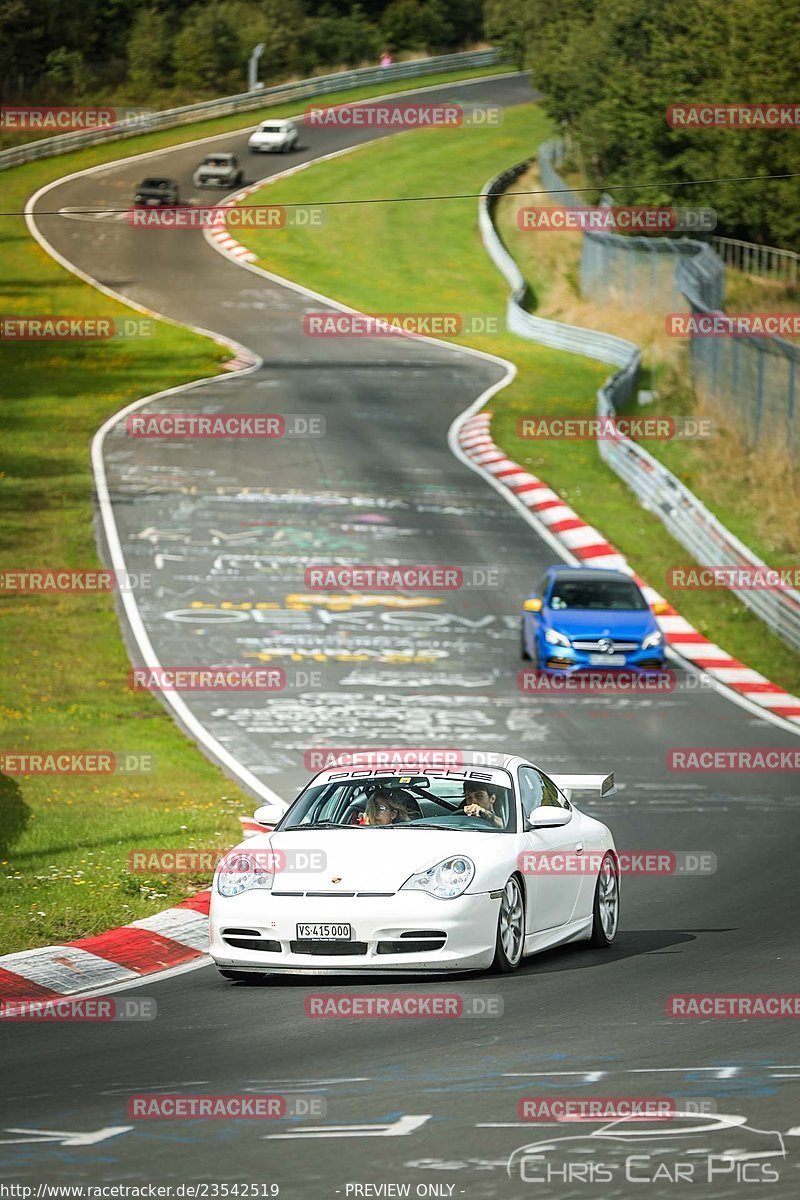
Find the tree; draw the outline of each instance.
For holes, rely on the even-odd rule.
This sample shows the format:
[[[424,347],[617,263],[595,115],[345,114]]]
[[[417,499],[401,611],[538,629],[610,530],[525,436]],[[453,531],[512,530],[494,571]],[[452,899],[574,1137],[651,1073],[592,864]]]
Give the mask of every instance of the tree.
[[[230,92],[243,85],[244,70],[238,39],[232,26],[217,7],[196,7],[190,10],[174,42],[173,60],[176,81],[179,86],[218,93]]]
[[[89,86],[90,76],[80,52],[62,47],[49,53],[45,62],[45,80],[51,90],[71,99],[81,98]]]
[[[167,16],[152,7],[138,13],[135,18],[127,46],[128,76],[133,88],[139,91],[168,86],[172,78],[172,41]]]

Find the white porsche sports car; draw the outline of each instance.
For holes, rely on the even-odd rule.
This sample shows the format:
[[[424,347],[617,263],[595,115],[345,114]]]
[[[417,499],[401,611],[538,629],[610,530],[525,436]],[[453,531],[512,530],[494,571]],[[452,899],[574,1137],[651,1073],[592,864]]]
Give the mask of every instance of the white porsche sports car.
[[[523,957],[565,942],[586,940],[597,946],[610,946],[618,929],[620,882],[617,852],[609,828],[572,805],[573,791],[612,792],[614,775],[549,775],[517,755],[461,754],[459,766],[408,771],[339,766],[319,772],[288,809],[268,804],[257,810],[254,819],[265,827],[221,859],[214,876],[210,914],[210,952],[223,977],[237,979],[251,973],[339,974],[436,973],[491,968],[506,973],[518,967]]]

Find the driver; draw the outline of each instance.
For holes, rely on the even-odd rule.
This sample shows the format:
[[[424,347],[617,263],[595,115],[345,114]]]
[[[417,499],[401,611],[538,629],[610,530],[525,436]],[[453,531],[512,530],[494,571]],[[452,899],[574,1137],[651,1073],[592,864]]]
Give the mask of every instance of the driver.
[[[494,792],[489,791],[485,784],[475,781],[465,781],[464,788],[464,798],[457,811],[472,817],[479,818],[492,823],[495,827],[504,828],[504,819],[493,811],[497,798]]]
[[[409,813],[402,799],[395,798],[390,790],[385,788],[376,788],[368,799],[365,811],[364,825],[389,825],[398,822],[409,822]]]

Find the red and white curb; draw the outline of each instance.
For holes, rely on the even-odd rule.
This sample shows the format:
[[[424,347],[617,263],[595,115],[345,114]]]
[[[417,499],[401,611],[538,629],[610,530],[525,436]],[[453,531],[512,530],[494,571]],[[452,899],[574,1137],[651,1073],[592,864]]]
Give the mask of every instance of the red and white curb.
[[[483,410],[466,419],[457,432],[458,445],[473,465],[515,496],[580,564],[626,571],[636,579],[650,604],[666,605],[667,611],[656,618],[670,650],[751,704],[800,728],[800,700],[735,658],[699,632],[653,588],[636,575],[622,554],[597,530],[582,520],[548,485],[508,458],[494,442],[490,434],[491,413]]]
[[[215,243],[217,247],[237,261],[252,262],[257,261],[257,255],[239,242],[231,235],[227,228],[207,230],[208,237]],[[218,206],[223,209],[230,209],[263,186],[263,180],[236,193]]]
[[[49,1000],[123,984],[203,958],[208,952],[208,913],[210,892],[205,890],[169,909],[97,935],[79,939],[64,945],[43,947],[0,957],[0,1001]]]
[[[234,372],[250,368],[254,366],[260,365],[260,361],[256,356],[245,350],[240,350],[235,356],[221,365],[222,370]]]
[[[173,907],[108,931],[61,945],[44,947],[0,956],[0,1017],[3,1001],[40,1000],[45,1001],[133,982],[141,978],[203,960],[207,957],[209,944],[208,918],[211,889],[204,889]],[[270,832],[268,828],[249,817],[239,817],[242,835]]]

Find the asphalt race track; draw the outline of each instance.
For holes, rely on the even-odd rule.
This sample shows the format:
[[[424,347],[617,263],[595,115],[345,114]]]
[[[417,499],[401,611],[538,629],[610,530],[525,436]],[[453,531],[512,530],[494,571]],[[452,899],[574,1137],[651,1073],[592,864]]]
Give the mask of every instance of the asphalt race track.
[[[796,988],[800,803],[789,774],[675,773],[666,768],[671,747],[794,747],[797,739],[711,690],[683,687],[666,697],[533,697],[519,692],[519,602],[557,556],[500,496],[449,452],[446,433],[454,418],[503,375],[501,366],[445,346],[394,338],[317,339],[304,336],[301,316],[319,303],[224,258],[199,235],[140,232],[117,220],[38,215],[37,227],[64,258],[128,299],[240,342],[263,360],[260,368],[153,401],[151,410],[322,415],[326,436],[267,442],[130,440],[121,423],[105,439],[105,463],[116,521],[130,571],[152,573],[157,585],[136,598],[161,664],[282,665],[292,685],[280,693],[196,694],[185,700],[210,734],[265,785],[290,800],[310,773],[303,757],[315,747],[369,745],[519,750],[550,770],[614,770],[620,790],[610,799],[578,804],[609,822],[620,848],[707,851],[717,855],[716,874],[624,879],[622,929],[611,951],[565,948],[528,960],[516,974],[433,981],[280,979],[232,986],[209,965],[129,991],[156,998],[159,1017],[153,1022],[3,1027],[2,1180],[104,1183],[275,1182],[285,1200],[392,1193],[347,1191],[347,1184],[407,1184],[415,1194],[509,1198],[638,1195],[661,1167],[649,1195],[794,1197],[800,1187],[800,1050],[791,1020],[669,1020],[664,1005],[672,992],[789,992]],[[437,563],[502,571],[502,584],[437,594],[419,608],[386,603],[338,605],[309,596],[303,570],[309,556],[319,561]],[[518,1100],[532,1096],[673,1096],[681,1109],[713,1106],[747,1124],[689,1118],[629,1131],[629,1140],[590,1137],[596,1126],[536,1124],[517,1118]],[[271,1121],[128,1121],[126,1100],[134,1092],[282,1092],[326,1100],[326,1114]],[[304,1013],[305,996],[317,991],[457,993],[502,998],[503,1016],[469,1020],[310,1020]],[[139,178],[156,171],[176,177],[186,198],[200,151],[191,146],[106,168],[50,188],[38,208],[125,207]],[[250,158],[244,132],[216,139],[213,146],[238,152],[256,179],[376,135],[316,129],[291,158]],[[509,105],[533,98],[525,77],[511,76],[427,93]],[[512,1151],[537,1141],[552,1147],[527,1175],[505,1169]],[[576,1159],[607,1168],[590,1183],[569,1170]],[[701,1163],[692,1183],[673,1184],[674,1164]],[[706,1155],[742,1150],[707,1180]],[[95,1140],[44,1135],[43,1131],[102,1132]]]

